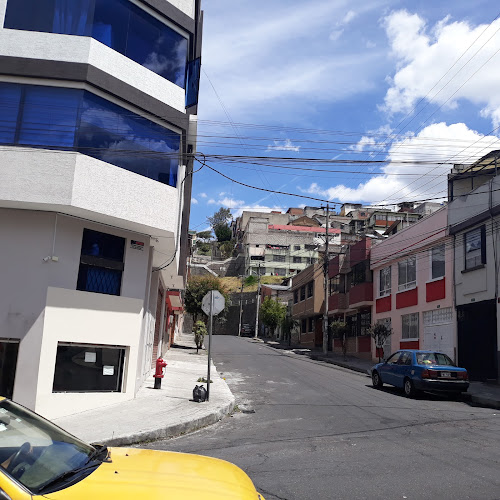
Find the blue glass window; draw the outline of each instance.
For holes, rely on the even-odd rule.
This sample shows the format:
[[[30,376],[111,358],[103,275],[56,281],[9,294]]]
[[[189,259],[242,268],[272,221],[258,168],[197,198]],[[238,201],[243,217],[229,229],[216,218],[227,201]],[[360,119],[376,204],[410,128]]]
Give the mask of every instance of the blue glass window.
[[[187,108],[198,104],[198,99],[200,78],[201,62],[201,58],[197,58],[189,62],[187,68],[187,77],[186,88],[185,107]]]
[[[0,105],[2,109],[0,124],[0,143],[26,145],[78,151],[82,153],[169,185],[176,187],[180,148],[180,135],[87,91],[63,88],[0,83]]]
[[[122,274],[124,267],[123,263],[124,255],[125,239],[121,237],[87,229],[84,229],[83,233],[81,254],[79,271],[77,283],[77,290],[114,295],[120,295]]]
[[[83,91],[53,87],[27,86],[25,91],[23,111],[19,129],[19,144],[73,148],[76,129],[79,105]]]
[[[8,0],[4,28],[85,36],[91,36],[104,44],[185,89],[185,78],[188,48],[188,39],[149,14],[128,0]]]
[[[0,107],[1,111],[0,118],[0,143],[5,144],[14,143],[21,96],[21,90],[20,86],[13,84],[2,84],[0,87]]]

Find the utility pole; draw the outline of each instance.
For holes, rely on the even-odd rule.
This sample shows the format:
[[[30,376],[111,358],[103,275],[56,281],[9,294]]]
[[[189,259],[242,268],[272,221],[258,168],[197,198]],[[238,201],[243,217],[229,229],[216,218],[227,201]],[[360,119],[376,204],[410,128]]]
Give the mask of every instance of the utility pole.
[[[242,296],[244,284],[244,280],[241,276],[242,280],[240,294],[240,304],[239,319],[239,323],[238,336],[241,336],[242,320]]]
[[[260,294],[260,262],[259,260],[258,273],[258,284],[256,302],[256,312],[255,329],[254,338],[258,338],[259,317]]]
[[[329,296],[328,291],[328,283],[329,253],[329,205],[327,202],[326,209],[326,232],[325,249],[323,269],[324,275],[324,302],[323,325],[323,353],[327,355],[328,345],[328,300]]]

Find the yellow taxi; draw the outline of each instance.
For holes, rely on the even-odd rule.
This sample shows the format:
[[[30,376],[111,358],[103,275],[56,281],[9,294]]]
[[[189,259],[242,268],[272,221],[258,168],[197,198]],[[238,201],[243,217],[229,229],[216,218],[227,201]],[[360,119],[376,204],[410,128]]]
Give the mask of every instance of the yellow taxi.
[[[0,397],[0,500],[26,500],[30,499],[71,500],[127,499],[142,500],[158,499],[181,500],[264,500],[263,496],[258,493],[249,477],[237,466],[218,459],[181,453],[140,449],[110,448],[100,445],[88,445],[35,413],[7,399]]]

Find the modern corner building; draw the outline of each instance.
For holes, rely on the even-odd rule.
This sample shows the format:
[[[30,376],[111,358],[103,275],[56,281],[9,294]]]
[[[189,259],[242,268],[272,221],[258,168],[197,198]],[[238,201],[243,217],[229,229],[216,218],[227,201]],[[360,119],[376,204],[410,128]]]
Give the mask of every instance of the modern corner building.
[[[0,238],[0,392],[50,418],[131,399],[150,372],[155,360],[165,349],[181,308],[179,292],[184,284],[188,223],[196,133],[197,97],[200,67],[202,14],[197,0],[0,0]]]

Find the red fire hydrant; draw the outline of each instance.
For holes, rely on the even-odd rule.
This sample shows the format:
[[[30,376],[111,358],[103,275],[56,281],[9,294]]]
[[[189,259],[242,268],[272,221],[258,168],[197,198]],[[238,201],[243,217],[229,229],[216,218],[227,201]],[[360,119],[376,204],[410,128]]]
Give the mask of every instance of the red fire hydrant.
[[[162,358],[158,358],[156,361],[156,368],[154,377],[155,379],[154,385],[154,389],[161,389],[161,383],[162,379],[164,376],[163,370],[167,365],[167,364]]]

